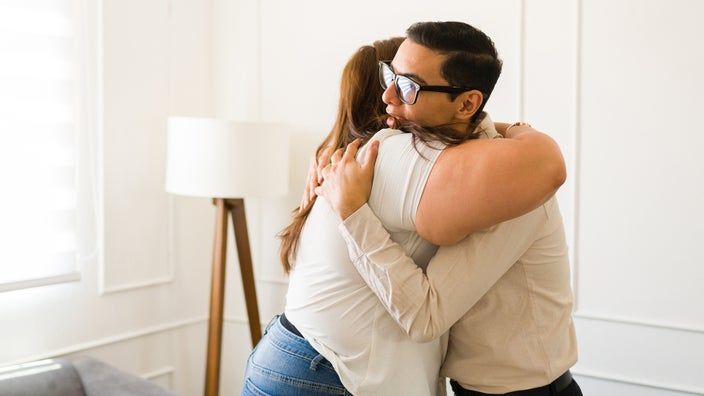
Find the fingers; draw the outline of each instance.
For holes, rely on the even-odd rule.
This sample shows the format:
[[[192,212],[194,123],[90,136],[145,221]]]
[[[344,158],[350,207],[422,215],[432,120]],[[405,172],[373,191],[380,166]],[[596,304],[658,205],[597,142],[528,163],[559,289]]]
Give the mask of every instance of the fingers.
[[[315,155],[310,157],[308,172],[306,178],[306,182],[303,195],[302,196],[299,208],[299,212],[303,211],[310,203],[314,199],[315,195],[314,189],[318,185],[317,176],[317,167]]]
[[[371,172],[373,175],[375,162],[378,154],[379,142],[378,140],[374,140],[370,142],[362,163],[362,167],[365,172]]]
[[[317,184],[322,183],[323,179],[322,178],[322,169],[330,163],[331,157],[333,153],[333,147],[328,147],[320,151],[317,161]]]
[[[301,212],[308,207],[317,195],[315,190],[318,185],[324,181],[322,171],[325,166],[329,165],[331,156],[333,152],[332,147],[328,147],[320,150],[317,154],[317,159],[315,154],[311,157],[303,195],[301,201],[299,208],[299,212]]]
[[[330,164],[333,165],[339,163],[343,156],[344,148],[339,148],[334,152],[330,158]]]
[[[312,201],[315,196],[314,189],[319,183],[318,179],[317,164],[315,156],[312,156],[310,161],[306,187],[307,197],[308,202]]]
[[[327,191],[326,189],[328,185],[324,182],[331,177],[332,172],[334,172],[332,164],[329,164],[323,168],[320,175],[323,175],[324,180],[314,188],[314,192],[316,196],[320,196],[325,197]]]
[[[355,139],[354,141],[349,144],[348,145],[344,153],[343,159],[346,161],[353,160],[355,160],[356,155],[358,151],[360,143],[360,139]]]

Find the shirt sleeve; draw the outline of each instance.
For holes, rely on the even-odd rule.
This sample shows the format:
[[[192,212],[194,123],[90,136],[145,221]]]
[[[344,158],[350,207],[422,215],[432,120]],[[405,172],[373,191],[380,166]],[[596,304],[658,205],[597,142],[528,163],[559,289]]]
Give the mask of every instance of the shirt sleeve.
[[[544,208],[540,207],[525,215],[499,224],[484,231],[476,232],[457,244],[440,248],[431,261],[425,273],[406,255],[401,247],[390,239],[387,231],[368,206],[364,205],[339,225],[339,231],[347,245],[349,254],[355,268],[393,318],[410,337],[418,342],[426,342],[441,336],[477,302],[525,252],[537,237],[540,227],[545,224],[546,216]]]

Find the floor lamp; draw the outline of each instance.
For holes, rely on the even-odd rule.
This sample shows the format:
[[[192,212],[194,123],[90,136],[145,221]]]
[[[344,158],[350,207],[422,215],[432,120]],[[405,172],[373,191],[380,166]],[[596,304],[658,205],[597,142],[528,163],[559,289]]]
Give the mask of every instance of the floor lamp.
[[[205,395],[214,396],[219,394],[220,363],[221,358],[226,266],[228,214],[232,221],[249,323],[252,346],[262,337],[244,203],[244,197],[285,195],[288,187],[288,134],[280,124],[253,122],[238,122],[204,118],[182,117],[169,117],[166,176],[166,190],[172,194],[212,198],[216,208],[215,237],[212,261],[211,287],[205,381]]]

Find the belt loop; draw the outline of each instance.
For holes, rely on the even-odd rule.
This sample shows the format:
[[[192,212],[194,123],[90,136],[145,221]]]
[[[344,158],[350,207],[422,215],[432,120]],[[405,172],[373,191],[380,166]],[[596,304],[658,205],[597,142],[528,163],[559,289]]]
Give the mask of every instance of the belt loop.
[[[269,322],[265,328],[264,333],[265,334],[267,334],[270,328],[278,321],[281,314],[277,314],[273,316],[273,317]]]
[[[313,371],[317,371],[317,367],[325,358],[323,355],[319,354],[313,359],[312,360],[310,365],[310,369]]]

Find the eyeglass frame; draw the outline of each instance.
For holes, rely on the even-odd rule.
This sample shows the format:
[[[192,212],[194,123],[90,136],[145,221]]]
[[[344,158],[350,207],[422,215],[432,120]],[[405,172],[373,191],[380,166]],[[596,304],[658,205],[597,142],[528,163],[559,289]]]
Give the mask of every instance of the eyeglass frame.
[[[394,76],[392,80],[395,86],[395,91],[399,99],[404,103],[409,105],[413,105],[417,102],[418,94],[422,91],[450,93],[454,93],[456,94],[476,90],[475,88],[467,88],[456,86],[446,85],[448,86],[432,85],[422,85],[410,77],[402,75],[396,74],[390,65],[391,61],[388,60],[384,61],[378,61],[378,74],[380,85],[385,91],[388,87],[384,77],[384,67],[386,67]],[[416,87],[415,94],[412,102],[409,102],[404,99],[399,86],[398,81],[400,78],[404,78],[411,82]]]

